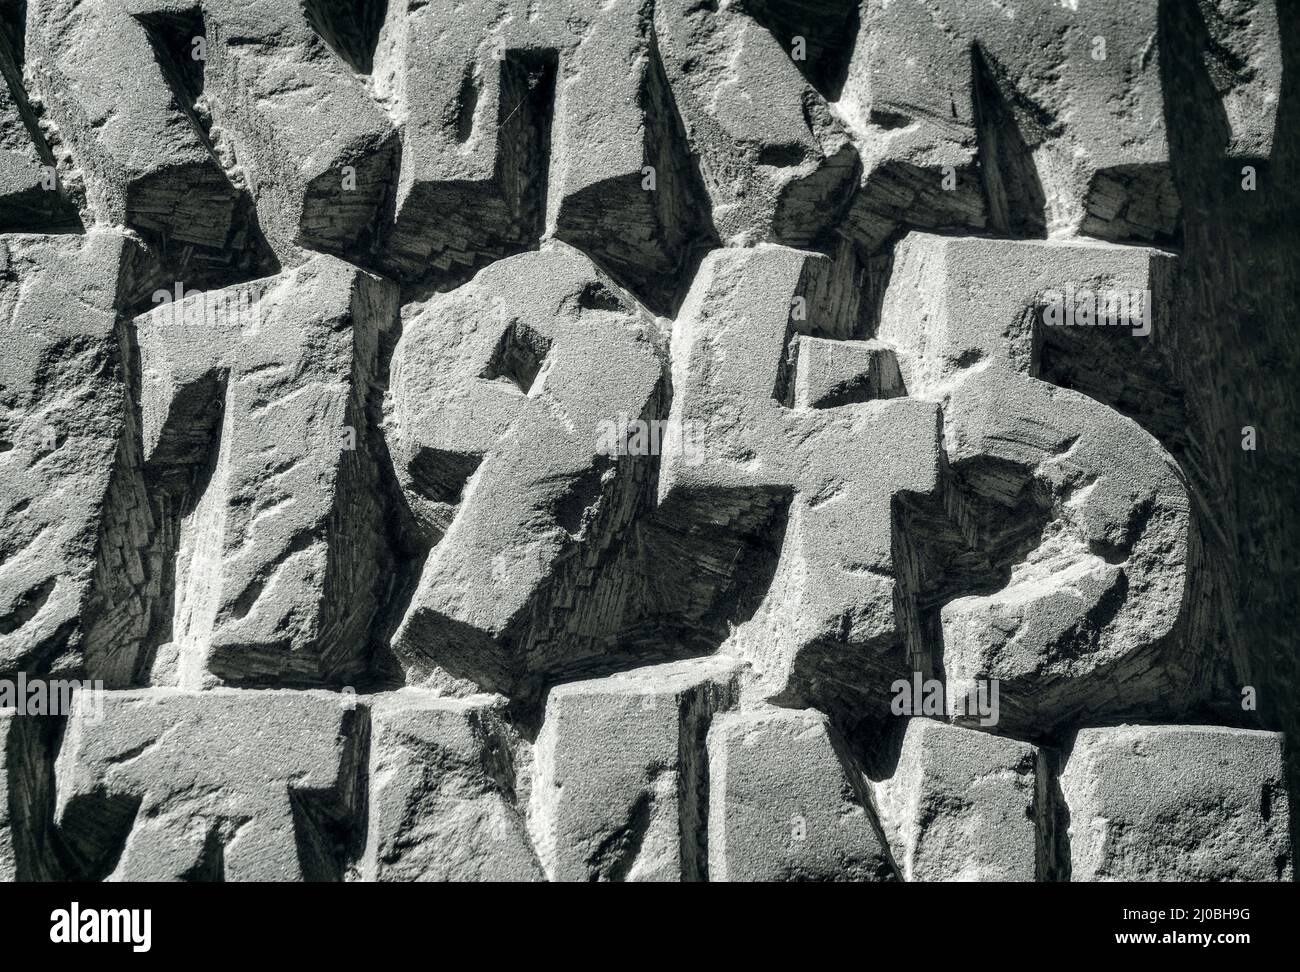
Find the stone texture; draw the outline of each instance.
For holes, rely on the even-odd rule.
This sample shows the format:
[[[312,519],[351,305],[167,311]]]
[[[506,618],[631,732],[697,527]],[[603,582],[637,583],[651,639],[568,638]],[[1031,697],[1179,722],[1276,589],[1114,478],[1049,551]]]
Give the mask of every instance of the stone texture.
[[[17,861],[15,851],[15,836],[11,810],[11,770],[9,753],[11,746],[10,740],[14,733],[14,710],[0,710],[0,881],[9,882],[17,880]]]
[[[545,722],[537,742],[530,824],[548,876],[554,880],[603,880],[658,881],[701,880],[705,876],[704,831],[707,800],[705,738],[713,714],[735,702],[737,664],[720,659],[705,659],[632,670],[612,677],[559,685],[548,694]]]
[[[225,246],[233,224],[237,193],[177,89],[179,83],[155,54],[145,14],[182,8],[180,3],[82,3],[78,0],[35,0],[27,5],[26,58],[36,91],[75,160],[75,174],[84,187],[88,203],[100,219],[130,226],[148,234],[215,250]]]
[[[718,236],[726,245],[743,246],[765,241],[805,247],[829,233],[854,191],[860,162],[847,134],[834,117],[827,99],[835,82],[831,65],[836,56],[817,40],[821,35],[850,27],[849,5],[831,1],[804,5],[755,3],[718,4],[662,3],[655,6],[655,21],[667,76],[688,134],[690,148],[697,154]],[[794,58],[793,36],[814,38],[802,61]],[[772,17],[800,5],[800,23],[780,24]],[[819,74],[808,78],[800,64]]]
[[[709,874],[713,881],[867,881],[892,879],[897,875],[863,780],[828,725],[825,716],[813,710],[759,710],[720,716],[709,731]]]
[[[0,682],[90,679],[71,713],[0,713],[0,879],[649,880],[1291,878],[1287,801],[1300,778],[1294,557],[1297,261],[1300,8],[1273,0],[970,2],[966,0],[22,0],[0,3]],[[1105,307],[1137,317],[1101,327]]]
[[[368,714],[345,696],[308,692],[216,690],[202,694],[159,689],[112,692],[98,714],[86,695],[79,696],[58,757],[56,820],[65,841],[92,877],[113,864],[109,880],[338,880],[349,848],[348,833],[362,799],[358,779]]]
[[[949,556],[954,545],[990,558],[987,581],[1001,573],[998,590],[949,598],[939,611],[949,696],[969,697],[979,679],[1002,681],[1003,726],[1016,730],[1060,722],[1080,711],[1114,712],[1153,703],[1164,690],[1155,660],[1179,637],[1184,623],[1187,578],[1199,548],[1189,522],[1190,501],[1175,462],[1151,433],[1093,398],[1040,380],[1045,349],[1059,331],[1084,330],[1084,325],[1048,325],[1050,305],[1067,293],[1139,295],[1132,326],[1092,325],[1107,343],[1140,342],[1173,325],[1164,300],[1171,257],[1155,250],[1111,245],[963,240],[911,233],[899,243],[877,338],[894,346],[909,395],[943,402],[947,500],[942,517],[952,522],[952,540],[932,540],[931,558]],[[1181,646],[1186,666],[1197,647]]]
[[[1289,806],[1285,789],[1282,736],[1276,733],[1205,726],[1123,726],[1079,731],[1060,781],[1068,812],[1071,880],[1186,881],[1221,880],[1252,881],[1292,880],[1294,865],[1289,836]]]
[[[754,249],[720,249],[706,257],[673,331],[673,423],[702,429],[703,455],[688,455],[683,444],[670,446],[664,456],[659,482],[660,511],[674,518],[673,529],[702,533],[719,520],[756,510],[776,510],[776,530],[785,532],[766,594],[729,636],[728,647],[754,663],[761,692],[769,698],[861,707],[863,696],[890,684],[885,672],[906,670],[902,637],[895,614],[896,582],[892,559],[894,497],[905,492],[927,494],[938,488],[938,407],[913,398],[867,401],[831,408],[791,407],[798,374],[788,359],[802,344],[800,330],[826,324],[810,278],[825,270],[824,257],[767,244]],[[702,557],[713,552],[696,542]]]
[[[376,87],[404,124],[405,135],[395,223],[386,244],[390,266],[403,278],[436,280],[471,272],[488,261],[531,246],[544,233],[582,248],[657,310],[667,307],[679,286],[674,277],[703,228],[699,226],[698,179],[688,165],[650,18],[655,5],[644,0],[623,0],[597,5],[575,2],[473,2],[447,22],[439,5],[400,0],[389,4],[378,46]],[[647,166],[655,171],[653,187],[645,183]],[[596,142],[590,136],[597,125],[603,135]]]
[[[896,770],[892,777],[873,788],[882,823],[903,879],[911,881],[1032,881],[1049,877],[1055,866],[1050,760],[1037,746],[928,719],[912,719],[908,724]]]
[[[21,712],[16,708],[0,708],[0,882],[65,881],[68,873],[58,833],[52,825],[55,791],[53,760],[57,750],[63,719]],[[59,691],[61,699],[71,699],[82,684],[64,680]]]
[[[800,334],[796,351],[796,370],[793,397],[795,406],[801,408],[829,408],[856,402],[898,397],[906,393],[894,351],[874,341],[835,341]]]
[[[366,417],[381,336],[396,323],[396,288],[332,257],[318,257],[297,270],[242,286],[166,302],[134,322],[140,353],[143,479],[161,523],[152,546],[161,571],[171,571],[172,603],[154,607],[172,617],[159,620],[179,658],[154,674],[161,684],[196,686],[210,679],[236,684],[347,682],[366,670],[366,635],[375,610],[382,525],[376,496],[378,474]]]
[[[435,542],[393,643],[408,677],[441,684],[453,677],[500,691],[517,690],[529,677],[553,676],[618,649],[608,642],[626,585],[614,563],[629,552],[620,542],[649,491],[649,456],[610,456],[600,453],[601,421],[659,417],[663,380],[653,320],[577,251],[558,242],[542,250],[499,261],[461,289],[435,299],[406,324],[395,354],[386,423],[403,491],[421,529]]]
[[[284,264],[300,264],[313,249],[358,258],[374,238],[381,208],[393,190],[398,140],[392,123],[345,60],[326,51],[327,30],[315,30],[301,0],[205,0],[201,6],[207,55],[203,70],[203,94],[210,123],[227,137],[243,181],[253,196],[266,238]],[[330,5],[315,3],[313,9],[320,10]]]
[[[369,832],[361,873],[367,881],[541,881],[543,874],[516,802],[510,732],[498,699],[483,696],[465,700],[443,699],[418,690],[408,689],[367,699],[371,714]]]
[[[23,68],[11,29],[0,29],[0,112],[0,208],[4,221],[0,226],[4,231],[47,230],[62,226],[70,228],[78,222],[77,212],[61,186],[57,162],[32,108],[22,76]]]
[[[0,239],[0,327],[7,351],[0,360],[0,673],[83,669],[114,681],[129,677],[140,646],[115,644],[100,634],[96,593],[103,570],[120,570],[142,580],[139,560],[119,560],[101,543],[100,526],[113,504],[111,486],[119,445],[128,421],[116,312],[118,279],[124,270],[129,244],[120,233],[104,230],[84,236],[6,236]]]
[[[164,0],[135,0],[121,4],[81,4],[75,0],[40,0],[29,5],[32,68],[41,94],[77,157],[92,207],[111,220],[127,222],[169,244],[179,240],[214,249],[241,245],[236,209],[241,192],[250,192],[271,247],[283,263],[303,262],[302,247],[335,252],[365,247],[374,232],[379,209],[390,192],[398,142],[391,123],[347,65],[330,54],[296,0],[210,0],[198,5]],[[352,188],[345,185],[346,167],[356,176]]]
[[[883,210],[873,199],[884,193],[897,165],[927,171],[930,196],[945,166],[965,170],[979,153],[989,224],[1000,232],[1068,228],[1104,238],[1148,240],[1172,235],[1179,209],[1170,174],[1162,64],[1171,31],[1161,5],[1110,0],[1086,4],[1042,4],[1023,11],[1001,4],[909,1],[871,6],[863,22],[839,109],[850,126],[885,143],[864,166],[864,191],[854,206],[868,246],[881,236],[863,216]],[[1272,0],[1196,0],[1194,14],[1208,38],[1201,51],[1232,132],[1227,151],[1267,155],[1271,145],[1280,82],[1276,12]],[[911,224],[937,228],[937,220]]]

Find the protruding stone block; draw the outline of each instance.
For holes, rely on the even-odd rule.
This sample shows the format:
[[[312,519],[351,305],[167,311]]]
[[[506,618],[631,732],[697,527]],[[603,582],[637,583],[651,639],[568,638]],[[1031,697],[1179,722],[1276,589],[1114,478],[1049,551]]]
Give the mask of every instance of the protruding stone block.
[[[180,5],[135,0],[117,3],[84,3],[79,0],[32,0],[27,9],[26,63],[36,90],[77,161],[90,207],[100,220],[137,229],[153,238],[216,250],[226,246],[231,230],[238,194],[186,104],[186,94],[177,78],[165,69],[149,27]],[[200,61],[189,62],[201,71]]]
[[[709,731],[709,876],[711,881],[888,880],[896,876],[887,846],[880,832],[863,779],[833,734],[825,716],[813,710],[766,709],[720,716]]]
[[[1190,501],[1175,463],[1147,431],[1092,399],[1021,376],[990,370],[966,379],[952,396],[947,410],[948,458],[954,470],[968,470],[971,489],[1015,509],[1016,501],[1006,489],[1032,480],[1046,485],[1061,504],[1059,520],[1011,571],[1007,585],[992,593],[961,596],[943,605],[944,658],[950,698],[975,696],[980,680],[998,679],[1001,687],[1001,726],[1008,730],[1058,724],[1086,708],[1124,710],[1159,698],[1163,685],[1149,673],[1181,622],[1189,563],[1196,551],[1190,525]]]
[[[76,210],[63,192],[58,179],[56,160],[38,123],[26,92],[22,76],[22,67],[13,41],[21,42],[21,33],[25,25],[15,24],[14,36],[10,36],[7,25],[0,24],[0,232],[20,231],[45,232],[76,227],[79,222]]]
[[[6,351],[0,358],[0,674],[27,670],[82,671],[112,682],[124,683],[131,678],[140,645],[96,627],[106,605],[95,594],[106,574],[118,574],[131,586],[145,585],[144,567],[130,542],[117,547],[114,536],[101,535],[101,526],[116,501],[111,487],[120,444],[129,420],[116,315],[117,291],[129,247],[123,234],[98,228],[85,236],[12,236],[0,238],[0,336]],[[148,521],[137,516],[132,528],[141,535],[147,533]]]
[[[740,247],[767,242],[803,247],[815,246],[835,224],[856,187],[861,164],[847,133],[827,102],[838,94],[837,46],[846,46],[857,21],[856,4],[818,3],[655,4],[654,13],[657,39],[676,108],[680,112],[711,203],[711,219],[724,245]]]
[[[385,243],[387,265],[402,279],[460,281],[488,262],[528,248],[545,234],[582,248],[659,313],[667,312],[679,289],[675,276],[693,247],[705,234],[703,197],[660,60],[652,17],[655,6],[645,0],[618,0],[598,5],[562,0],[539,4],[510,0],[504,5],[474,0],[448,19],[438,5],[392,0],[375,60],[377,87],[395,105],[405,124],[400,181],[397,188],[395,223]]]
[[[324,251],[365,263],[378,234],[382,208],[395,190],[399,142],[394,126],[350,64],[333,52],[327,52],[301,0],[204,0],[207,60],[204,89],[214,121],[228,135],[270,244],[284,266],[297,266],[311,255],[303,250]],[[316,3],[312,14],[328,8]]]
[[[923,211],[914,225],[938,225],[924,213],[950,194],[934,190],[945,171],[952,177],[980,151],[980,187],[989,202],[989,220],[996,229],[1073,230],[1114,240],[1165,238],[1174,234],[1180,208],[1170,175],[1167,125],[1173,85],[1191,86],[1190,70],[1204,77],[1219,98],[1228,131],[1224,154],[1269,155],[1281,85],[1280,41],[1274,0],[1202,0],[1180,4],[1132,3],[1123,0],[1035,5],[1018,13],[1010,7],[953,0],[931,3],[905,1],[868,7],[838,108],[856,125],[861,143],[886,146],[879,153],[903,164],[894,171],[926,171],[929,198],[907,199],[893,212]],[[883,241],[868,217],[853,221],[868,246]],[[870,197],[862,216],[890,215],[891,208]],[[882,193],[869,176],[879,167],[869,158],[863,195]]]
[[[180,669],[157,680],[196,686],[211,677],[236,685],[346,684],[367,669],[368,630],[375,611],[383,536],[374,436],[367,413],[381,336],[397,319],[396,286],[324,255],[277,277],[168,302],[136,321],[141,359],[144,481],[165,528],[153,539],[158,560],[176,559],[173,602],[161,604],[162,623],[179,651]]]
[[[1284,881],[1292,879],[1294,863],[1289,831],[1289,810],[1281,733],[1209,726],[1122,726],[1079,731],[1061,777],[1061,788],[1069,813],[1071,881]]]
[[[897,397],[905,393],[896,357],[893,351],[875,341],[837,341],[803,335],[799,337],[793,405],[798,408],[827,408],[860,402]]]
[[[297,0],[214,0],[183,4],[160,0],[84,4],[76,0],[35,0],[29,13],[29,56],[39,91],[80,163],[92,207],[101,218],[142,230],[165,248],[181,241],[216,251],[254,245],[233,233],[240,195],[249,190],[268,241],[284,266],[301,264],[305,248],[356,256],[374,241],[381,205],[392,194],[398,141],[394,127],[347,64],[326,49]]]
[[[556,686],[548,697],[545,722],[537,743],[530,824],[549,877],[556,880],[700,881],[704,876],[705,736],[711,716],[734,703],[738,665],[732,659],[709,658],[637,669],[610,677]]]
[[[957,240],[912,233],[900,243],[877,337],[895,348],[909,394],[942,402],[948,498],[931,522],[952,521],[955,549],[1008,559],[998,590],[947,597],[940,611],[949,699],[973,697],[981,681],[1001,681],[1002,730],[1041,731],[1085,711],[1132,712],[1168,693],[1158,662],[1183,620],[1188,575],[1195,570],[1199,547],[1189,521],[1191,503],[1176,462],[1151,433],[1096,398],[1038,380],[1041,346],[1054,332],[1109,328],[1119,341],[1141,343],[1171,324],[1168,300],[1172,259],[1158,250],[1105,244]],[[937,571],[947,570],[959,557],[949,547]]]
[[[515,778],[510,741],[498,698],[480,696],[463,700],[438,698],[424,691],[408,689],[366,699],[372,713],[368,803],[369,833],[362,874],[367,881],[527,881],[543,879],[543,873],[527,833],[523,814],[515,802]]]
[[[561,242],[498,262],[463,287],[430,301],[421,314],[406,323],[394,357],[386,425],[398,477],[424,539],[434,545],[394,640],[394,650],[412,682],[453,677],[511,695],[531,677],[561,678],[620,648],[614,637],[628,594],[623,568],[635,545],[623,543],[634,517],[649,501],[652,455],[609,455],[602,430],[616,422],[659,419],[666,384],[652,319],[581,254]]]
[[[670,423],[698,431],[692,450],[673,442],[665,449],[659,480],[659,511],[682,559],[681,575],[690,580],[733,566],[747,537],[723,534],[720,542],[711,539],[719,524],[758,523],[762,544],[780,545],[769,582],[758,591],[752,613],[731,623],[728,644],[755,665],[758,691],[785,704],[818,704],[857,711],[907,668],[902,627],[896,616],[897,575],[893,555],[895,499],[905,493],[928,494],[937,488],[939,467],[939,406],[909,398],[865,401],[824,409],[791,407],[798,378],[791,347],[832,328],[832,319],[812,297],[829,262],[823,256],[765,244],[756,248],[714,250],[703,262],[673,332],[673,398]],[[813,343],[817,349],[843,343],[849,357],[861,350],[860,342]]]
[[[1033,881],[1049,877],[1054,866],[1051,854],[1052,817],[1049,770],[1044,752],[1029,744],[924,718],[910,719],[894,776],[874,787],[881,821],[904,879],[921,881]]]
[[[360,807],[359,776],[368,713],[351,696],[314,692],[216,690],[198,693],[163,689],[108,693],[100,713],[80,693],[58,756],[56,820],[64,839],[88,878],[102,876],[111,866],[110,880],[216,880],[239,881],[341,880]]]
[[[992,366],[1037,378],[1041,343],[1084,330],[1110,333],[1115,340],[1128,340],[1145,350],[1165,338],[1176,323],[1172,311],[1175,255],[1158,249],[1083,241],[1013,241],[910,233],[897,243],[876,338],[896,352],[909,394],[938,399],[954,379],[970,368]]]

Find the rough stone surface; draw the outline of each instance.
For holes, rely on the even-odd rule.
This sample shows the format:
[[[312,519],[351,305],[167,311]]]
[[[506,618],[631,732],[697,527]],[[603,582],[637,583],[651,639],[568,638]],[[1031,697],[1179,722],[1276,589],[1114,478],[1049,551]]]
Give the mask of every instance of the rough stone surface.
[[[917,168],[966,167],[979,156],[979,178],[987,200],[987,224],[998,231],[1073,229],[1110,239],[1151,239],[1172,234],[1179,204],[1171,180],[1161,59],[1168,56],[1170,5],[1109,0],[1088,4],[1086,18],[1069,3],[1035,5],[1027,17],[1011,6],[950,0],[905,2],[870,5],[849,70],[841,107],[848,121],[890,142],[885,162],[865,165],[864,200],[882,193],[873,175],[900,162]],[[1280,74],[1276,12],[1272,1],[1194,0],[1208,38],[1202,55],[1215,82],[1232,135],[1223,150],[1246,157],[1268,156],[1272,142]],[[865,201],[863,212],[880,211]]]
[[[116,456],[128,422],[116,312],[117,288],[129,245],[120,233],[104,231],[82,236],[7,236],[0,238],[0,328],[7,351],[0,360],[0,673],[82,669],[114,682],[128,676],[138,645],[115,645],[98,635],[96,584],[111,555],[100,543],[101,526],[112,509],[111,486]],[[139,560],[117,560],[111,567],[143,580]]]
[[[1288,832],[1289,816],[1280,733],[1201,726],[1127,726],[1082,730],[1077,735],[1060,781],[1069,814],[1070,867],[1073,880],[1248,881],[1291,880],[1294,864]]]
[[[205,694],[161,689],[114,692],[98,703],[81,694],[71,715],[56,767],[57,791],[55,817],[65,842],[92,875],[112,864],[109,880],[267,880],[338,879],[351,825],[361,798],[358,777],[367,713],[344,696],[309,692],[214,690]]]
[[[927,719],[909,721],[895,775],[873,788],[883,827],[904,880],[932,881],[1031,881],[1049,876],[1053,816],[1050,798],[1050,763],[1043,752],[1029,744]]]
[[[162,655],[154,681],[192,686],[212,677],[233,684],[342,682],[365,671],[366,636],[375,608],[381,518],[375,494],[378,481],[365,413],[377,367],[377,346],[396,315],[396,288],[331,257],[318,257],[297,270],[242,286],[164,304],[135,322],[140,362],[143,478],[159,522],[151,553],[173,572],[171,618],[160,619],[176,659]]]
[[[376,87],[404,126],[405,138],[394,225],[386,244],[386,260],[400,277],[434,282],[474,271],[486,261],[532,246],[544,233],[584,249],[656,310],[670,306],[679,284],[677,275],[692,246],[706,233],[697,199],[699,178],[688,165],[681,125],[675,114],[650,14],[656,6],[646,0],[623,0],[597,5],[569,0],[540,4],[517,0],[469,3],[448,24],[439,5],[397,0],[389,5],[377,47]],[[653,170],[654,191],[646,191],[647,170]]]
[[[1300,274],[1300,5],[1269,0],[6,0],[0,3],[0,781],[0,878],[212,880],[1024,880],[1292,878],[1288,800],[1300,784],[1296,581]]]
[[[59,720],[43,716],[20,714],[16,708],[0,708],[0,881],[56,881],[66,879],[68,873],[57,849],[59,834],[50,826],[54,793],[52,761],[60,728]]]
[[[1183,642],[1187,579],[1199,547],[1189,521],[1190,501],[1176,463],[1151,432],[1091,397],[1041,380],[1059,332],[1083,327],[1047,324],[1056,293],[1140,295],[1126,334],[1110,323],[1106,340],[1142,341],[1132,331],[1174,327],[1164,301],[1170,256],[1157,250],[1093,243],[956,240],[910,233],[896,247],[894,272],[885,293],[878,339],[894,346],[908,396],[940,401],[943,411],[945,501],[942,517],[918,529],[918,545],[929,556],[923,570],[940,571],[952,548],[985,561],[984,582],[1002,582],[996,591],[952,597],[939,611],[947,684],[951,698],[968,697],[979,680],[1000,680],[1003,725],[1023,730],[1057,723],[1083,710],[1095,714],[1154,703],[1166,676],[1153,661],[1176,643],[1180,666],[1194,665],[1197,646]]]
[[[226,244],[232,225],[237,194],[180,93],[181,79],[172,72],[171,57],[156,55],[147,14],[151,5],[166,21],[168,7],[180,8],[181,4],[82,3],[77,0],[35,0],[27,5],[26,71],[34,80],[34,89],[68,149],[87,204],[99,220],[128,225],[150,235],[217,251]]]
[[[653,320],[580,254],[561,242],[496,263],[464,287],[435,299],[405,325],[394,358],[387,422],[399,479],[419,525],[433,544],[393,644],[409,678],[443,684],[449,677],[505,691],[541,674],[553,676],[605,653],[625,594],[617,561],[624,556],[627,531],[650,490],[649,456],[602,454],[598,430],[602,422],[658,418],[663,377],[655,349]]]
[[[20,231],[29,227],[36,230],[47,229],[64,224],[71,228],[77,224],[77,213],[59,182],[58,165],[44,132],[40,128],[23,81],[23,68],[12,31],[0,28],[0,126],[0,201],[4,222],[0,227],[0,231],[9,232]]]
[[[827,313],[817,303],[815,275],[825,270],[825,258],[781,246],[718,250],[706,257],[674,328],[672,423],[702,429],[702,454],[689,454],[683,441],[665,450],[659,481],[659,506],[675,530],[703,531],[718,520],[775,509],[786,523],[767,592],[728,639],[728,646],[755,662],[763,689],[771,698],[856,706],[882,684],[879,672],[906,670],[895,604],[898,594],[892,557],[894,498],[903,493],[929,494],[937,488],[939,464],[938,407],[913,398],[867,401],[834,408],[790,408],[799,378],[789,359],[805,346],[798,328],[824,326]],[[808,321],[798,321],[796,306],[807,307]]]
[[[879,827],[864,780],[823,716],[814,710],[762,709],[720,716],[709,731],[709,872],[714,881],[859,881],[895,879],[895,867]]]
[[[641,668],[604,679],[568,683],[552,689],[547,700],[546,719],[537,741],[530,821],[548,876],[555,880],[701,880],[706,870],[704,821],[707,805],[705,739],[712,714],[733,704],[736,694],[737,664],[719,658]]]
[[[510,733],[497,698],[481,697],[462,700],[440,698],[421,690],[408,689],[368,699],[371,712],[369,835],[360,876],[369,881],[539,881],[544,876],[515,800],[515,780]]]

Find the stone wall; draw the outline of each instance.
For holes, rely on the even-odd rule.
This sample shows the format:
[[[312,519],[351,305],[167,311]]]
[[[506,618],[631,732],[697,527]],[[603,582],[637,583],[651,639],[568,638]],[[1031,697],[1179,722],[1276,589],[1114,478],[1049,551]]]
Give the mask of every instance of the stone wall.
[[[1292,880],[1300,744],[1295,489],[1300,183],[1300,9],[1279,0],[1032,2],[789,0],[17,0],[0,6],[0,878],[8,880]]]

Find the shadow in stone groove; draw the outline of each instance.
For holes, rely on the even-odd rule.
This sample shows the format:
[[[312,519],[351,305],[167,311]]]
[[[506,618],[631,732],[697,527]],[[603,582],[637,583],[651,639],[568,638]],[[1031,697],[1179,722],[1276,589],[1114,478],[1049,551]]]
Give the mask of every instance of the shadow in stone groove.
[[[56,799],[54,766],[66,720],[66,716],[14,716],[7,741],[3,764],[7,769],[8,806],[2,810],[7,811],[12,838],[16,881],[58,881],[76,873],[75,862],[53,823]]]
[[[1071,815],[1061,785],[1061,777],[1070,757],[1075,736],[1071,732],[1055,749],[1048,749],[1048,766],[1049,778],[1045,797],[1051,804],[1052,817],[1050,834],[1039,833],[1038,864],[1040,880],[1068,882],[1072,879],[1072,862],[1070,829]],[[1045,791],[1040,787],[1040,796]]]
[[[951,467],[945,463],[941,471],[941,489],[933,496],[906,495],[894,500],[894,563],[899,573],[900,613],[913,669],[927,678],[944,679],[944,659],[940,613],[944,605],[961,596],[988,595],[1006,586],[1013,568],[1041,543],[1052,516],[1052,499],[1049,488],[1025,468],[996,459],[976,459]]]
[[[136,666],[136,683],[147,683],[159,647],[173,640],[177,590],[177,566],[183,522],[194,513],[215,471],[220,450],[227,375],[224,371],[210,373],[201,381],[187,387],[175,401],[153,454],[142,467],[143,485],[153,510],[155,532],[148,545],[148,556],[157,573],[148,634],[142,644]]]
[[[25,62],[26,47],[25,42],[25,31],[27,15],[27,0],[8,0],[0,5],[0,34],[8,44],[16,65],[21,69]]]
[[[377,434],[365,437],[373,452],[372,462],[378,473],[383,521],[388,540],[383,546],[387,559],[378,574],[381,587],[377,599],[378,607],[370,630],[370,669],[357,690],[375,692],[400,688],[406,684],[403,665],[392,650],[391,642],[414,596],[427,559],[452,522],[466,484],[481,461],[482,456],[427,450],[417,458],[413,487],[428,504],[424,523],[414,514],[400,484],[386,434]],[[379,430],[383,427],[383,403],[391,382],[392,358],[404,328],[400,312],[380,334],[375,377],[366,402],[366,414],[370,429]],[[441,520],[436,526],[427,521]]]
[[[339,58],[360,74],[370,74],[373,67],[373,58],[388,7],[388,0],[301,0],[302,13],[315,32]]]
[[[7,117],[0,119],[0,138],[8,145],[26,138],[45,171],[42,175],[47,178],[56,171],[56,160],[25,90],[24,84],[26,0],[0,5],[0,104],[5,103],[5,87],[9,101],[4,106]],[[76,204],[69,196],[61,182],[50,185],[37,182],[26,190],[6,196],[0,206],[0,232],[33,232],[45,234],[84,233],[85,229]],[[20,148],[13,154],[22,159]],[[28,170],[34,178],[36,170]]]
[[[1170,358],[1171,329],[1179,327],[1179,316],[1171,314],[1154,322],[1149,337],[1135,337],[1128,328],[1096,327],[1044,327],[1041,306],[1031,308],[1034,357],[1032,375],[1059,387],[1073,390],[1103,403],[1142,426],[1175,456],[1185,452],[1190,445],[1186,390],[1174,374]],[[1156,309],[1166,305],[1172,274],[1158,273],[1150,304]]]
[[[149,39],[159,69],[179,107],[210,154],[212,165],[180,173],[168,172],[135,189],[128,203],[128,221],[147,243],[152,259],[138,268],[137,287],[123,303],[136,314],[148,309],[145,301],[155,288],[169,289],[174,281],[183,281],[186,289],[215,289],[278,273],[281,265],[262,234],[255,204],[248,191],[232,183],[211,135],[213,123],[202,98],[205,84],[205,59],[195,57],[195,40],[204,38],[206,29],[202,9],[196,4],[187,8],[136,15]],[[186,239],[175,238],[167,226],[134,211],[133,203],[146,203],[146,214],[150,195],[173,200],[193,217],[184,227]],[[228,214],[230,222],[223,233],[220,221]],[[178,179],[186,184],[171,185]]]
[[[587,862],[591,881],[624,881],[636,862],[651,822],[653,802],[653,781],[648,781],[646,788],[640,792],[623,825],[608,835],[592,853]]]
[[[972,84],[975,120],[979,148],[980,172],[988,205],[988,228],[992,233],[1017,238],[1047,238],[1046,200],[1030,145],[1026,141],[1019,118],[1027,118],[1033,113],[1030,107],[1013,105],[1002,91],[1014,91],[1012,84],[1000,78],[1001,73],[977,43],[972,48]],[[1040,141],[1043,133],[1033,132],[1034,142]]]
[[[719,242],[712,220],[712,202],[691,149],[671,85],[668,81],[653,24],[648,24],[649,63],[636,99],[644,120],[643,147],[656,181],[653,191],[643,187],[643,171],[601,181],[561,199],[553,235],[579,249],[655,314],[674,315],[685,297],[699,260]]]
[[[100,882],[106,880],[117,868],[128,841],[142,801],[139,797],[112,795],[103,792],[77,797],[65,806],[58,833],[63,850],[67,879],[80,882]]]
[[[804,40],[805,58],[792,60],[808,82],[829,101],[837,101],[845,82],[860,25],[859,5],[857,0],[741,0],[737,7],[771,32],[787,53],[792,54],[796,36]]]
[[[405,282],[403,302],[422,301],[465,284],[489,263],[538,247],[545,230],[553,113],[558,71],[558,52],[553,49],[511,49],[506,50],[499,64],[498,151],[493,180],[417,183],[404,207],[405,217],[386,226],[383,242],[388,274]],[[472,106],[462,103],[461,118],[471,117]],[[472,86],[461,93],[463,99],[471,98]]]
[[[905,718],[896,718],[885,720],[873,715],[860,719],[854,723],[847,722],[838,726],[851,752],[862,768],[867,779],[874,782],[886,780],[894,775],[899,761],[909,719]]]
[[[1300,345],[1293,317],[1300,304],[1300,23],[1300,4],[1276,3],[1283,70],[1271,159],[1225,159],[1230,129],[1211,76],[1200,55],[1213,44],[1199,4],[1165,0],[1160,5],[1160,50],[1172,173],[1184,210],[1184,241],[1170,359],[1175,375],[1187,392],[1188,444],[1172,451],[1187,475],[1196,519],[1204,525],[1208,568],[1197,584],[1192,641],[1223,646],[1216,667],[1200,677],[1210,687],[1202,696],[1223,721],[1286,732],[1291,793],[1300,793],[1300,656],[1293,636],[1300,624],[1300,603],[1294,595],[1300,579],[1300,527],[1292,512],[1300,506],[1300,438],[1294,422],[1300,411]],[[1241,711],[1241,686],[1258,688],[1259,712]],[[1254,426],[1261,441],[1256,451],[1242,450],[1242,427]],[[1242,166],[1255,165],[1258,189],[1244,192]],[[1300,820],[1292,814],[1293,840],[1300,839]]]
[[[361,706],[351,711],[340,731],[343,738],[351,741],[341,761],[339,775],[333,787],[326,791],[311,791],[290,787],[288,795],[292,810],[295,841],[304,881],[337,882],[344,880],[349,863],[359,860],[364,850],[368,810],[368,761],[370,745],[370,724],[368,710]]]
[[[785,536],[793,494],[790,490],[757,488],[752,490],[719,490],[711,498],[710,517],[696,519],[671,505],[658,508],[638,526],[638,543],[643,545],[647,600],[621,639],[647,648],[658,642],[667,653],[679,644],[686,655],[708,654],[715,651],[733,629],[751,619],[765,596],[775,574]]]
[[[181,877],[183,881],[197,883],[219,883],[225,881],[224,849],[217,826],[210,826],[197,862]]]
[[[202,10],[197,2],[182,10],[158,11],[139,14],[137,18],[145,29],[164,78],[193,125],[211,148],[209,134],[210,120],[196,115],[196,103],[203,93],[206,57],[196,56],[200,52],[196,43],[204,40],[206,31]]]

